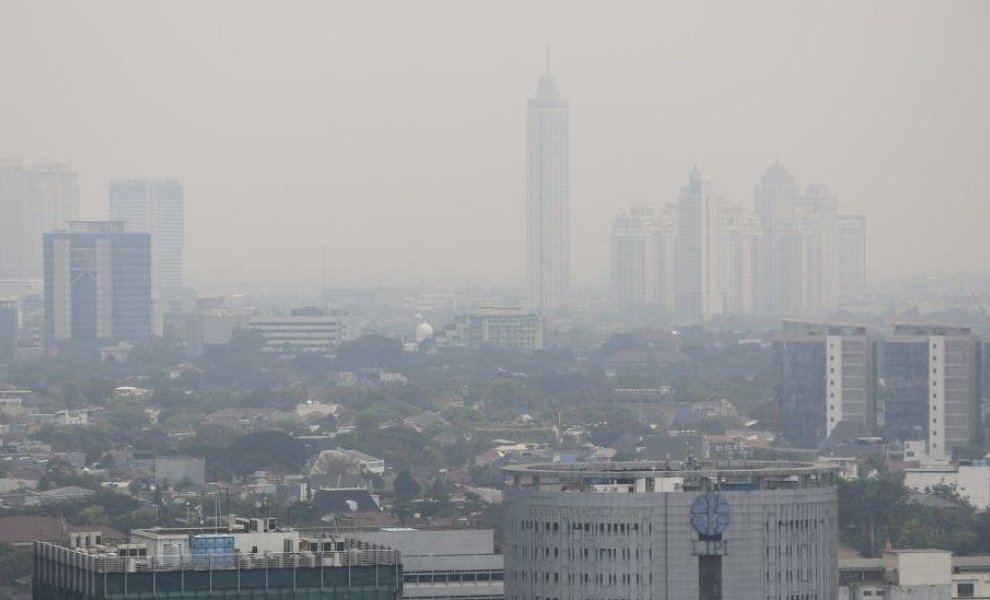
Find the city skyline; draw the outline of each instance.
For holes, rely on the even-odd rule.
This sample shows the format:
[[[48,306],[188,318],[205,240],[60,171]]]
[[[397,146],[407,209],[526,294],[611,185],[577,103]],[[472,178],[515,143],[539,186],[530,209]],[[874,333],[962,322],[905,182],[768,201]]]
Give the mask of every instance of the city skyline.
[[[296,19],[260,4],[242,4],[239,10],[164,11],[106,4],[92,14],[70,4],[14,5],[3,27],[4,57],[35,56],[48,75],[40,79],[28,64],[4,58],[10,91],[0,102],[5,113],[25,116],[0,125],[0,155],[35,162],[61,159],[79,171],[83,217],[101,219],[107,181],[120,176],[162,175],[183,181],[188,201],[188,253],[191,279],[318,280],[325,246],[329,279],[445,275],[449,277],[525,281],[525,242],[523,196],[524,101],[547,42],[554,48],[556,71],[572,104],[572,253],[575,285],[605,281],[608,226],[617,210],[634,203],[672,201],[692,164],[717,181],[728,202],[746,202],[758,172],[778,156],[800,180],[827,180],[848,210],[867,215],[876,247],[869,257],[871,279],[932,271],[986,273],[979,222],[953,216],[975,208],[987,181],[978,158],[987,154],[987,114],[974,108],[990,98],[988,80],[964,57],[985,54],[987,40],[978,33],[985,6],[963,2],[933,18],[921,5],[879,4],[866,11],[851,3],[784,11],[769,2],[719,8],[639,5],[618,11],[583,4],[569,20],[558,19],[564,5],[547,2],[518,20],[518,3],[469,11],[450,4],[447,11],[462,27],[439,27],[417,11],[399,7],[396,21],[358,37],[340,23],[374,18],[361,7],[340,15],[313,3],[313,19]],[[299,215],[291,227],[272,227],[270,206]],[[951,227],[955,233],[923,248],[915,240]],[[139,34],[123,24],[149,16],[153,25]],[[187,43],[174,49],[166,32],[184,29]],[[393,217],[357,235],[355,224],[374,223],[382,212]],[[133,42],[133,59],[123,60],[112,49]],[[80,82],[68,96],[59,86]],[[226,38],[212,35],[222,21]]]

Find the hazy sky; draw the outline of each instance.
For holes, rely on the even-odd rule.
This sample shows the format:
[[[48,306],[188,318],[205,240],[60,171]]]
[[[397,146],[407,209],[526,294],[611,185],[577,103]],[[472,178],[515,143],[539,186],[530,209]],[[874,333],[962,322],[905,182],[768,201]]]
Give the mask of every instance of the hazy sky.
[[[69,162],[80,174],[84,217],[106,218],[106,183],[112,177],[149,176],[178,178],[186,185],[187,271],[194,279],[319,279],[324,247],[331,280],[406,275],[524,279],[525,101],[535,90],[548,43],[560,85],[571,106],[573,268],[577,282],[605,279],[607,233],[614,215],[632,203],[673,201],[694,163],[731,200],[752,205],[754,183],[778,156],[803,185],[820,181],[833,187],[843,210],[868,215],[870,275],[926,270],[990,272],[990,2],[658,2],[415,1],[377,2],[1,0],[0,5],[0,158]]]

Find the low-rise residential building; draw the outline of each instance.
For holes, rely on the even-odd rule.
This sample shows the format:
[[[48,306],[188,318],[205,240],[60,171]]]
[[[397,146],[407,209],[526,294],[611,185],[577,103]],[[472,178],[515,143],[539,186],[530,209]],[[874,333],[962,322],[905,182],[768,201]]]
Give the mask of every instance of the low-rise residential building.
[[[909,488],[920,492],[931,493],[941,488],[943,491],[956,494],[979,510],[990,508],[990,467],[984,461],[971,465],[951,464],[923,466],[919,468],[905,469],[905,485]]]
[[[545,322],[542,316],[517,307],[482,307],[476,312],[455,317],[454,323],[445,327],[434,338],[438,347],[449,347],[476,348],[486,344],[502,348],[529,351],[538,350],[544,348]]]
[[[990,598],[990,556],[952,556],[950,552],[936,549],[913,549],[909,550],[887,550],[882,558],[839,558],[839,575],[840,579],[839,600],[948,600]]]
[[[342,470],[336,467],[344,466],[343,472],[369,473],[381,476],[385,470],[385,460],[353,449],[333,449],[320,452],[313,465],[310,474],[325,474]]]
[[[326,314],[319,308],[294,309],[289,316],[275,317],[254,317],[250,319],[248,326],[250,330],[260,335],[264,340],[266,351],[287,355],[293,355],[304,352],[328,353],[340,343],[355,338],[355,333],[349,314],[337,311]]]

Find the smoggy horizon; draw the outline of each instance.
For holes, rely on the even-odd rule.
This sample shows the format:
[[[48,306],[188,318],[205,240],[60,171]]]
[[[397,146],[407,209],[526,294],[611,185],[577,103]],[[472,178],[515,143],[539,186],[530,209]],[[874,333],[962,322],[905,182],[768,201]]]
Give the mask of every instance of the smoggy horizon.
[[[779,159],[802,186],[826,183],[837,197],[840,212],[867,216],[867,264],[870,280],[931,272],[990,274],[983,259],[990,249],[980,195],[989,189],[990,73],[980,63],[990,50],[986,29],[990,5],[959,1],[937,7],[921,2],[836,3],[818,6],[774,2],[656,5],[652,3],[517,2],[469,5],[455,2],[338,6],[310,1],[285,5],[261,2],[35,3],[9,2],[0,26],[0,63],[6,76],[0,109],[0,158],[34,162],[67,162],[79,175],[83,219],[107,218],[107,184],[113,178],[173,178],[185,185],[186,271],[190,280],[320,280],[326,262],[327,281],[404,277],[523,281],[525,268],[525,100],[534,95],[549,44],[553,71],[571,113],[571,262],[576,286],[606,279],[607,239],[614,216],[634,204],[674,202],[693,165],[730,201],[752,208],[754,187],[768,166]]]

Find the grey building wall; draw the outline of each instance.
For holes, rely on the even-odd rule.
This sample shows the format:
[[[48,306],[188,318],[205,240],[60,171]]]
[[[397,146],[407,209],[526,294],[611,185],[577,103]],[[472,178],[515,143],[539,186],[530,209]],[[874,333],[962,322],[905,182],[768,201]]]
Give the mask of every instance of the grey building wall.
[[[668,600],[711,598],[733,600],[810,598],[835,599],[838,592],[837,531],[837,488],[830,486],[798,489],[719,491],[731,506],[731,523],[723,535],[721,596],[701,595],[699,579],[701,540],[691,523],[691,505],[704,492],[628,493],[585,493],[510,487],[506,492],[507,510],[505,525],[506,600],[613,598]]]
[[[346,534],[351,538],[389,547],[399,551],[402,557],[404,585],[402,597],[408,599],[431,599],[448,598],[460,600],[501,600],[504,596],[504,563],[502,555],[494,554],[494,536],[492,530],[435,530],[389,529],[374,531],[361,531]]]

